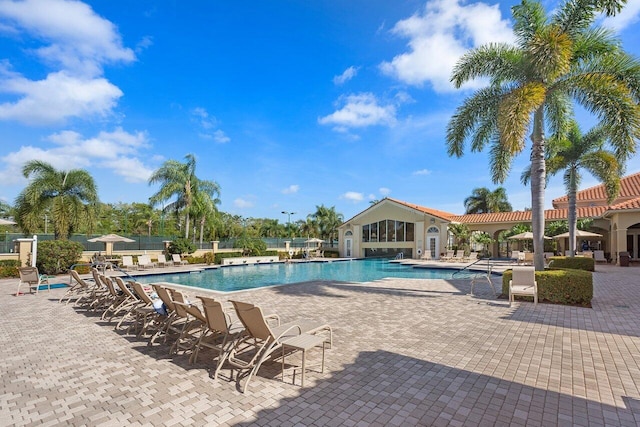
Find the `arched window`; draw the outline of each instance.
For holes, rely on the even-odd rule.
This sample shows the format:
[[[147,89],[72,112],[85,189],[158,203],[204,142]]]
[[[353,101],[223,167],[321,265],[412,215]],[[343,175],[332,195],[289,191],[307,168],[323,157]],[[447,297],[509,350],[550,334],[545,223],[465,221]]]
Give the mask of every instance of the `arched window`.
[[[435,234],[439,233],[439,229],[437,227],[433,226],[432,226],[428,228],[427,233],[432,234],[430,233],[435,233]]]
[[[345,236],[345,237],[349,237],[353,235],[352,231],[346,231]]]

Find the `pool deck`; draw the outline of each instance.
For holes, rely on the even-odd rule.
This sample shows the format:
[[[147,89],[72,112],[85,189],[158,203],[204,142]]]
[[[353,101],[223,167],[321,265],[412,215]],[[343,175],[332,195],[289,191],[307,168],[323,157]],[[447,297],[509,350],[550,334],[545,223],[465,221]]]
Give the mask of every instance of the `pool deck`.
[[[212,356],[205,352],[197,364],[190,366],[186,355],[169,356],[166,344],[147,348],[146,341],[118,332],[97,316],[57,302],[64,289],[42,291],[37,295],[14,296],[17,279],[0,279],[0,425],[230,425],[438,426],[489,425],[587,425],[640,425],[640,288],[637,267],[595,266],[593,309],[523,302],[509,306],[506,300],[496,299],[487,285],[476,284],[475,296],[469,295],[469,280],[387,279],[364,283],[314,282],[233,293],[233,298],[254,303],[276,311],[284,322],[304,317],[321,320],[333,326],[334,344],[328,351],[325,372],[308,371],[304,388],[281,381],[277,364],[266,365],[252,381],[246,394],[239,393],[235,381],[228,381],[226,368],[217,382],[208,376]],[[310,352],[310,360],[316,360],[319,352]]]

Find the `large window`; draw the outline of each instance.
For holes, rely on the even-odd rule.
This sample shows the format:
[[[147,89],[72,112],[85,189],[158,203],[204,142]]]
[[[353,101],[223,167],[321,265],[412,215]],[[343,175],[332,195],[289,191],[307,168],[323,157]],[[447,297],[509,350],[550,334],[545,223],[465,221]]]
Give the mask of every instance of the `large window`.
[[[362,240],[364,242],[410,242],[414,241],[414,223],[410,223],[402,221],[388,220],[383,220],[378,222],[369,224],[363,225]]]

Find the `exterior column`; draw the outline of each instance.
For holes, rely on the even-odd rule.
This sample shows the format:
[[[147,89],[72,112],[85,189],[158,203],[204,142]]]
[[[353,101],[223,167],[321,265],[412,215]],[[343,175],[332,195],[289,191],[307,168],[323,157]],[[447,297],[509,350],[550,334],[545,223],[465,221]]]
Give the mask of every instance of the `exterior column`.
[[[34,239],[26,238],[21,238],[14,240],[15,246],[15,250],[18,254],[21,266],[28,266],[29,257],[31,253],[32,244]]]
[[[219,248],[219,241],[212,241],[212,250],[213,254],[217,253]]]
[[[620,265],[619,260],[619,252],[627,252],[627,228],[623,229],[617,229],[615,233],[616,233],[617,242],[615,250],[615,259],[616,265]],[[613,252],[611,256],[614,256]]]

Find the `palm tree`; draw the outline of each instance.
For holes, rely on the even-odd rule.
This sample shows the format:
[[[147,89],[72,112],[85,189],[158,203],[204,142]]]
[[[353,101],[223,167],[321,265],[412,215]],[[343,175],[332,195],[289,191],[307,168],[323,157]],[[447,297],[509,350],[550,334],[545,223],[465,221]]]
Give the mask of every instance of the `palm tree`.
[[[458,223],[450,223],[448,226],[449,231],[455,238],[458,250],[466,250],[471,233],[470,229],[466,224]]]
[[[79,227],[84,223],[88,224],[91,230],[98,201],[97,190],[95,183],[91,175],[86,170],[76,169],[65,171],[56,170],[51,164],[41,161],[28,161],[23,168],[23,175],[31,180],[24,190],[16,198],[15,205],[17,214],[16,221],[25,233],[30,233],[38,229],[41,218],[45,212],[49,212],[54,230],[54,238],[65,240]]]
[[[577,193],[582,177],[580,170],[584,169],[604,183],[608,203],[612,202],[618,195],[620,187],[620,178],[623,173],[621,164],[634,150],[634,146],[616,146],[615,151],[605,150],[604,145],[607,140],[605,127],[596,127],[583,136],[578,125],[575,121],[571,121],[565,140],[550,141],[551,150],[546,159],[548,174],[553,175],[564,170],[564,181],[567,192],[568,202],[568,212],[569,250],[572,257],[575,253],[576,247],[577,213]],[[523,183],[527,184],[530,176],[530,170],[526,169],[522,176]]]
[[[184,212],[185,224],[185,238],[189,238],[190,218],[192,206],[197,193],[202,192],[212,197],[220,193],[220,186],[214,181],[201,180],[195,175],[196,165],[196,158],[192,153],[185,156],[186,162],[182,163],[175,160],[168,160],[157,170],[152,175],[148,181],[150,185],[157,183],[161,184],[160,189],[148,199],[153,206],[171,199],[175,197],[175,200],[165,208],[173,209],[177,212],[181,210]]]
[[[467,214],[477,213],[508,212],[512,211],[512,207],[507,198],[506,191],[503,187],[499,187],[492,192],[488,188],[483,187],[474,189],[471,196],[467,197],[464,202]]]
[[[217,211],[217,206],[220,202],[219,198],[214,198],[208,193],[201,191],[196,193],[192,207],[192,212],[195,218],[199,219],[199,236],[200,248],[202,248],[204,231],[205,224],[208,218],[215,215]]]
[[[638,106],[640,86],[640,63],[623,51],[618,40],[609,31],[591,26],[601,11],[611,16],[620,10],[626,0],[568,0],[548,19],[542,5],[530,0],[525,0],[512,8],[516,45],[492,43],[472,50],[463,56],[453,71],[452,81],[458,89],[467,81],[482,77],[490,79],[489,86],[479,90],[464,101],[450,121],[447,132],[448,155],[462,156],[466,139],[471,140],[471,151],[481,151],[490,143],[492,180],[500,184],[506,179],[513,158],[524,150],[526,133],[531,129],[531,172],[532,219],[536,270],[543,270],[544,190],[546,175],[545,151],[546,147],[545,130],[549,130],[554,137],[560,137],[566,133],[568,120],[572,118],[573,100],[597,116],[611,137],[623,145],[633,145],[640,134],[640,110]]]
[[[343,215],[335,211],[335,207],[328,208],[323,205],[316,206],[316,212],[310,215],[307,219],[311,219],[316,225],[320,235],[320,239],[329,240],[331,247],[333,246],[334,237],[337,231],[337,228],[343,223]]]

